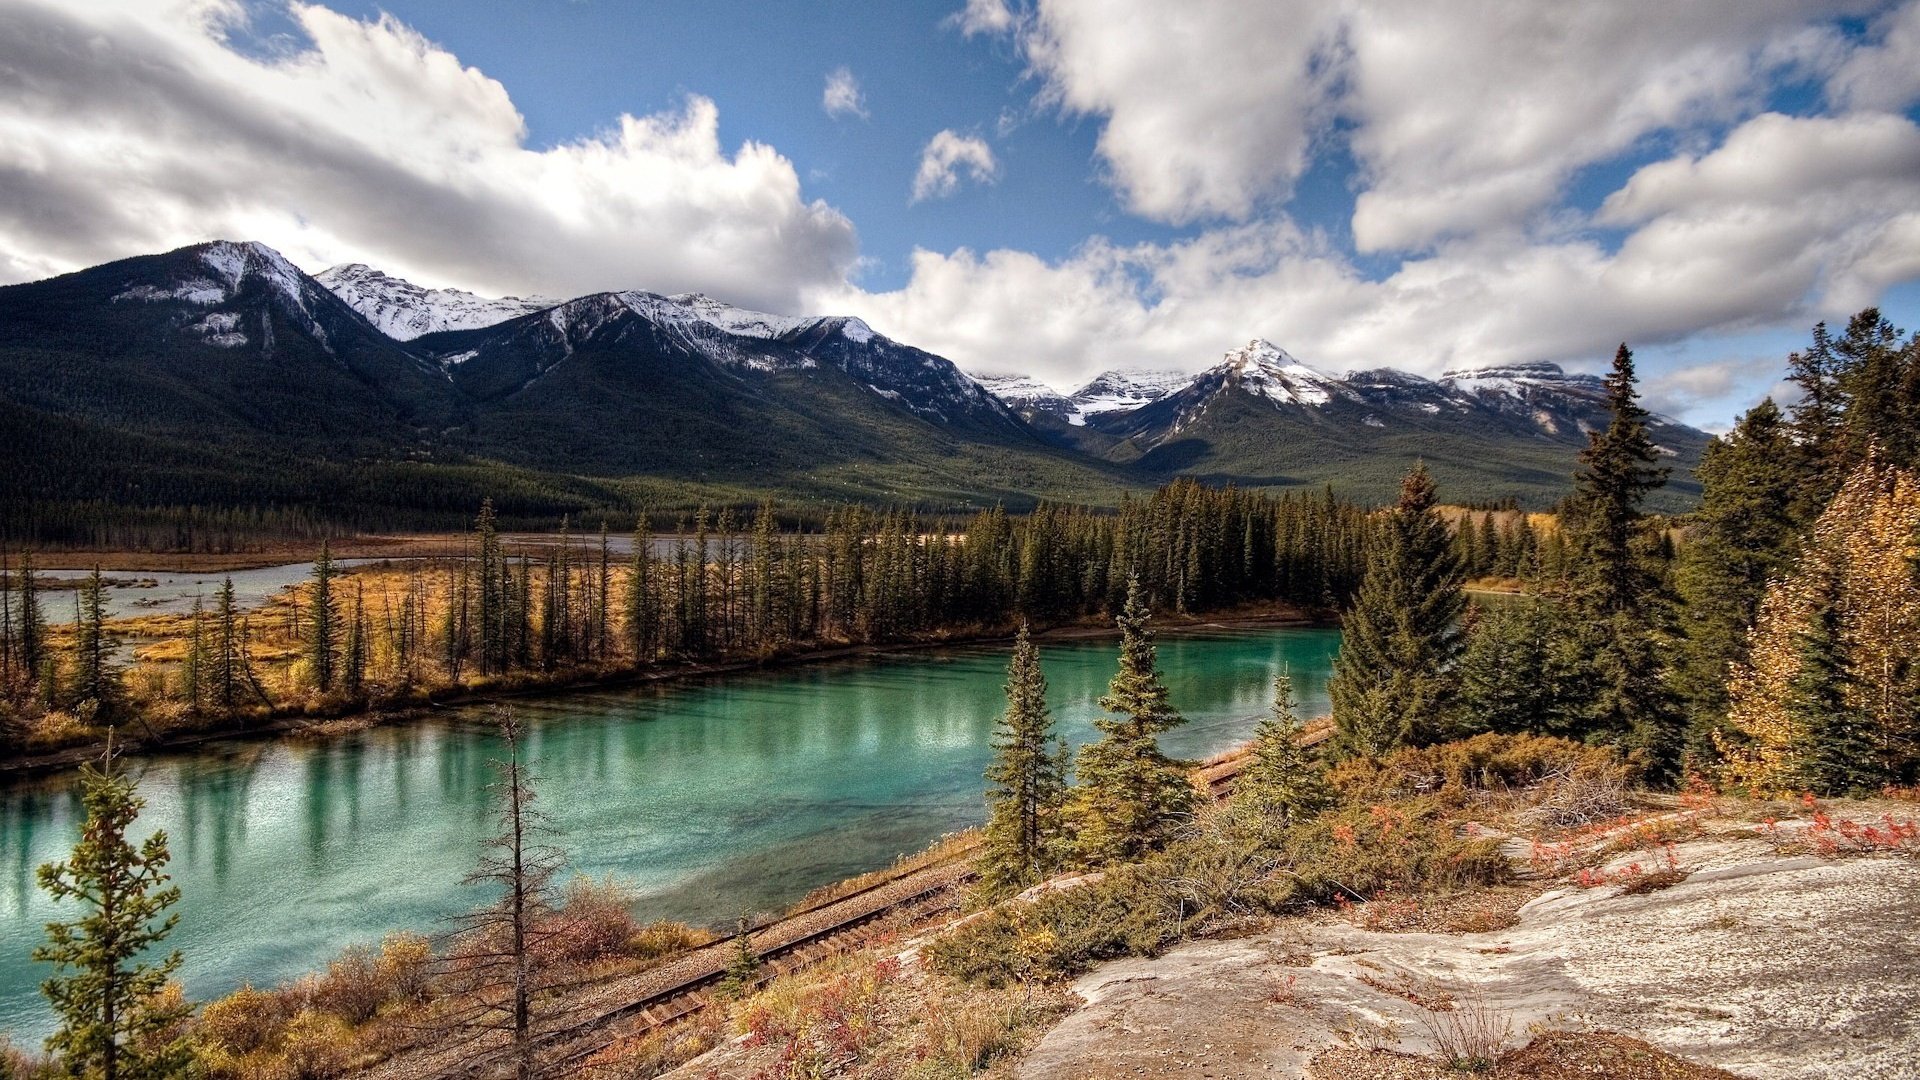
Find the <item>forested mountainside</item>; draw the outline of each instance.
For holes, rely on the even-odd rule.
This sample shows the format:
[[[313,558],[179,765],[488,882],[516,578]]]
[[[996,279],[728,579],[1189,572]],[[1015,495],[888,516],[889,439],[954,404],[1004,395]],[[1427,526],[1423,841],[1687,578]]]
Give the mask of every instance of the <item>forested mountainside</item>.
[[[560,302],[427,290],[356,264],[311,277],[262,244],[215,242],[0,289],[0,419],[10,531],[62,543],[132,520],[186,523],[196,530],[434,527],[461,521],[489,493],[507,521],[545,521],[594,512],[628,518],[641,504],[746,503],[766,496],[959,509],[1056,501],[1104,505],[1183,475],[1265,489],[1333,484],[1360,501],[1383,501],[1409,463],[1422,459],[1461,501],[1551,505],[1595,420],[1599,381],[1546,366],[1453,374],[1437,382],[1385,369],[1333,378],[1258,340],[1199,375],[1107,373],[1071,396],[1026,380],[975,380],[946,359],[888,338],[854,317],[784,317],[742,310],[698,294],[600,293]],[[1675,469],[1670,509],[1686,505],[1704,433],[1655,418],[1656,438]]]

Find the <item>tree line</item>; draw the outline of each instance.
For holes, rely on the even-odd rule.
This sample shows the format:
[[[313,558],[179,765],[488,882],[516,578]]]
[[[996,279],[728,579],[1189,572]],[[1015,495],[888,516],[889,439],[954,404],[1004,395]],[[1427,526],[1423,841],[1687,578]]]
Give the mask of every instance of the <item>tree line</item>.
[[[1019,619],[1049,625],[1121,610],[1130,579],[1160,608],[1189,614],[1278,601],[1329,612],[1342,604],[1360,580],[1370,512],[1329,492],[1274,496],[1180,481],[1109,511],[1044,504],[1019,517],[997,508],[960,520],[855,506],[832,508],[815,531],[784,531],[770,503],[747,515],[702,509],[681,518],[665,537],[637,531],[621,552],[604,526],[585,536],[564,523],[557,541],[539,550],[508,551],[491,500],[483,500],[461,557],[383,574],[341,573],[323,539],[307,584],[272,613],[239,610],[229,580],[183,620],[181,662],[128,673],[106,617],[105,579],[97,572],[81,583],[72,631],[49,634],[47,602],[30,553],[0,554],[0,680],[18,742],[35,717],[59,710],[85,724],[320,709],[330,711],[409,700],[436,688],[516,679],[550,679],[773,654],[806,646],[900,642],[933,636],[1002,631]]]

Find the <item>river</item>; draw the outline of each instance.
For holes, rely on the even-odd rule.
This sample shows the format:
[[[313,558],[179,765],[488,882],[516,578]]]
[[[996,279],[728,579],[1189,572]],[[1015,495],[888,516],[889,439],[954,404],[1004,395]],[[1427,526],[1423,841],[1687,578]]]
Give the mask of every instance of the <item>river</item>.
[[[984,818],[982,773],[994,722],[1002,709],[1006,646],[916,652],[518,702],[540,799],[576,872],[625,878],[639,890],[641,916],[711,924],[786,906],[816,886],[876,868]],[[185,952],[182,978],[191,997],[204,1000],[247,982],[265,986],[319,967],[342,948],[399,928],[434,932],[483,896],[460,883],[493,827],[487,786],[499,742],[473,708],[430,722],[373,730],[325,742],[239,741],[133,764],[147,805],[140,832],[159,826],[169,833],[182,920],[169,943]],[[1322,714],[1337,630],[1284,628],[1166,635],[1159,650],[1173,701],[1190,722],[1163,739],[1170,753],[1197,759],[1245,739],[1270,699],[1270,681],[1283,667],[1293,673],[1305,716]],[[48,969],[28,959],[48,920],[64,914],[34,887],[34,867],[64,856],[77,837],[79,806],[73,778],[22,781],[0,790],[0,1029],[36,1043],[51,1022],[38,988]],[[1069,741],[1085,741],[1115,660],[1113,638],[1048,643],[1041,654],[1055,716]]]

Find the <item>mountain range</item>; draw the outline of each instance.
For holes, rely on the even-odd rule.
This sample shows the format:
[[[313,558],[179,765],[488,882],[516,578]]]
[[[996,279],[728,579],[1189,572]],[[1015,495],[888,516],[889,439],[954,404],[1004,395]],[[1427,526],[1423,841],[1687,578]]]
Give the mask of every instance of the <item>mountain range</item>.
[[[1180,474],[1268,487],[1332,482],[1357,498],[1386,498],[1411,460],[1426,459],[1451,499],[1548,503],[1563,492],[1584,433],[1605,422],[1601,381],[1544,364],[1450,373],[1436,381],[1384,368],[1335,377],[1259,340],[1197,375],[1108,372],[1069,394],[1028,378],[973,378],[945,359],[882,335],[856,317],[784,317],[744,310],[701,295],[614,291],[560,301],[427,289],[356,263],[309,276],[266,245],[221,241],[0,289],[0,491],[51,505],[306,507],[366,527],[464,514],[487,492],[507,511],[536,515],[651,499],[741,501],[767,495],[960,506],[1062,499],[1100,503]],[[1684,502],[1706,435],[1663,418],[1654,433],[1677,467],[1669,501]]]

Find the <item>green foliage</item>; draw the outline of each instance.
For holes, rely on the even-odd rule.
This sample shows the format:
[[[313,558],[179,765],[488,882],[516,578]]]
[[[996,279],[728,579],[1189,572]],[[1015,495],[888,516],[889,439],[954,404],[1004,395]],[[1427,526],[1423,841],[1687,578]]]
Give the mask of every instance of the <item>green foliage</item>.
[[[1354,609],[1343,619],[1343,640],[1329,687],[1336,727],[1335,748],[1342,755],[1378,753],[1403,745],[1437,741],[1449,735],[1458,680],[1454,668],[1462,643],[1458,625],[1466,605],[1461,572],[1447,529],[1435,511],[1435,485],[1423,466],[1418,466],[1404,479],[1400,501],[1379,527],[1369,548],[1367,568]]]
[[[1515,597],[1472,609],[1467,625],[1466,644],[1458,665],[1460,683],[1455,726],[1462,734],[1482,730],[1504,733],[1532,731],[1569,736],[1581,731],[1589,670],[1580,637],[1569,631],[1578,621],[1565,597],[1546,590],[1542,595]]]
[[[118,670],[113,658],[113,644],[106,630],[105,584],[100,569],[96,565],[79,592],[71,679],[67,696],[74,704],[95,703],[95,717],[111,717],[115,712],[122,696]]]
[[[996,756],[986,772],[990,813],[984,832],[985,848],[980,858],[982,880],[989,892],[1008,892],[1038,880],[1049,871],[1059,854],[1063,836],[1061,817],[1066,793],[1066,750],[1064,742],[1056,744],[1051,716],[1046,701],[1047,686],[1028,627],[1023,623],[1017,637],[1006,684],[1007,708],[997,726],[993,742]]]
[[[34,959],[55,964],[55,974],[42,985],[60,1025],[46,1045],[63,1058],[69,1075],[104,1080],[159,1080],[185,1075],[192,1053],[177,1029],[189,1009],[162,994],[182,960],[177,951],[151,963],[141,958],[164,941],[179,919],[165,913],[179,901],[179,888],[167,885],[165,869],[170,857],[165,833],[157,830],[137,847],[127,838],[145,801],[135,796],[133,781],[113,766],[110,750],[101,768],[82,768],[84,819],[82,835],[66,862],[42,865],[37,873],[38,886],[56,901],[77,901],[83,912],[77,920],[47,924],[47,944],[34,950]]]
[[[313,687],[323,694],[331,692],[335,687],[341,632],[341,620],[337,601],[333,593],[334,570],[328,545],[323,543],[312,569],[308,601],[306,658]]]
[[[1353,758],[1334,767],[1328,779],[1342,800],[1356,805],[1414,799],[1430,799],[1445,807],[1467,806],[1483,795],[1518,792],[1544,784],[1574,779],[1618,786],[1637,778],[1632,766],[1610,749],[1545,735],[1485,733],[1471,738],[1427,747],[1406,748],[1384,757]]]
[[[1119,667],[1100,706],[1109,714],[1094,721],[1103,738],[1081,749],[1076,768],[1077,783],[1069,809],[1077,853],[1089,864],[1102,865],[1131,861],[1169,841],[1191,815],[1195,794],[1183,765],[1168,758],[1159,748],[1157,736],[1186,722],[1171,706],[1158,666],[1146,595],[1136,579],[1129,582],[1126,604],[1117,621],[1122,634]]]
[[[1770,398],[1747,413],[1729,434],[1710,443],[1698,471],[1703,485],[1702,502],[1688,529],[1674,578],[1682,604],[1680,623],[1685,645],[1674,678],[1689,711],[1689,755],[1697,759],[1711,755],[1713,734],[1725,731],[1728,675],[1733,665],[1747,660],[1746,640],[1768,582],[1786,571],[1799,544],[1795,507],[1806,477],[1789,426]]]
[[[1789,684],[1784,711],[1797,730],[1800,788],[1823,793],[1873,793],[1890,779],[1880,764],[1880,748],[1873,718],[1846,700],[1852,665],[1842,633],[1838,582],[1827,581],[1816,584],[1816,596],[1805,626],[1794,632],[1795,672]]]
[[[1257,724],[1248,762],[1235,779],[1231,799],[1236,808],[1242,809],[1266,827],[1284,829],[1313,817],[1330,803],[1333,796],[1320,769],[1299,742],[1302,726],[1298,716],[1291,676],[1285,673],[1276,678],[1271,713]]]
[[[1154,955],[1176,941],[1255,915],[1286,912],[1310,903],[1370,899],[1378,895],[1441,892],[1504,881],[1510,872],[1496,841],[1463,839],[1432,802],[1340,807],[1282,831],[1244,827],[1245,817],[1235,812],[1204,813],[1191,833],[1142,861],[1111,867],[1099,880],[1045,894],[1034,901],[1003,904],[931,942],[921,953],[932,970],[971,982],[997,986],[1037,979],[1044,981],[1070,978],[1105,960],[1131,955]]]
[[[1611,420],[1606,430],[1592,433],[1564,515],[1573,553],[1570,573],[1577,624],[1565,629],[1580,638],[1590,666],[1581,734],[1638,753],[1656,776],[1671,777],[1677,769],[1682,742],[1682,715],[1666,676],[1667,630],[1672,611],[1662,554],[1664,538],[1645,514],[1645,499],[1665,482],[1667,473],[1647,429],[1648,412],[1639,405],[1632,353],[1622,344],[1607,378]]]

